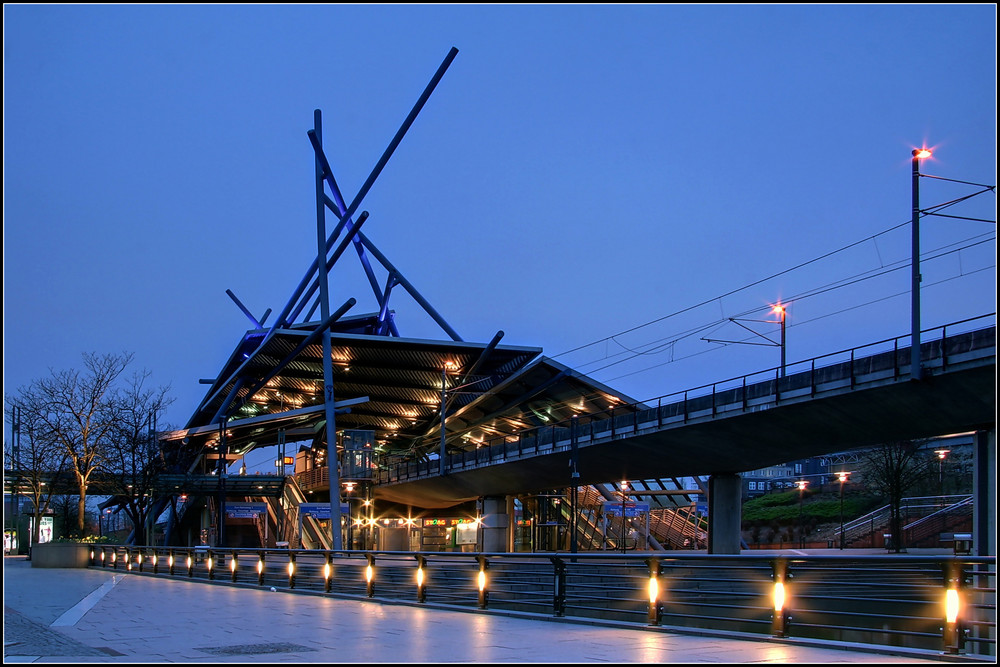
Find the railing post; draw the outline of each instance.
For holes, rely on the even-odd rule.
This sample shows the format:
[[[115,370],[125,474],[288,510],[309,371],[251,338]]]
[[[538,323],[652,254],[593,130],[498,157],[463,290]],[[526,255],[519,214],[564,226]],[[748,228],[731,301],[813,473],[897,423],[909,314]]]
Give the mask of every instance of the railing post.
[[[561,617],[565,615],[566,595],[566,566],[564,560],[554,557],[550,558],[554,568],[553,593],[553,615],[557,617]]]
[[[786,610],[787,592],[787,583],[792,577],[787,571],[787,563],[784,559],[779,557],[772,561],[772,635],[779,638],[787,636],[787,627],[791,619]]]
[[[659,559],[655,558],[651,558],[646,560],[649,570],[648,593],[648,608],[647,623],[651,626],[659,626],[661,622],[662,612],[662,604],[660,598],[660,586],[659,579],[661,572],[661,565]]]
[[[230,566],[231,574],[231,582],[235,583],[237,581],[238,561],[238,555],[234,550],[231,554]]]
[[[152,560],[153,574],[158,574],[159,558],[154,546],[152,556]]]
[[[208,577],[209,580],[214,580],[213,555],[213,550],[209,549],[206,556],[206,565]]]
[[[476,557],[479,564],[479,570],[477,579],[478,595],[478,609],[486,609],[488,605],[489,582],[487,573],[489,566],[489,562],[485,556],[480,555]]]
[[[265,559],[265,552],[260,550],[257,564],[258,584],[261,587],[264,583]]]
[[[193,577],[194,558],[192,551],[188,550],[186,558],[187,574],[188,578]]]
[[[688,392],[686,389],[684,393],[683,406],[683,422],[686,423],[688,422]]]
[[[716,401],[716,387],[717,385],[713,383],[712,388],[712,396],[711,394],[712,402],[712,415],[713,419],[717,414]]]
[[[658,427],[662,428],[663,424],[662,407],[662,396],[658,400],[657,413]]]
[[[288,577],[288,585],[289,589],[294,589],[295,585],[296,563],[294,551],[289,550],[288,555],[288,563],[287,567]]]
[[[614,440],[616,433],[616,426],[614,413],[615,409],[612,407],[609,412],[610,416],[611,426],[611,436]]]
[[[332,564],[332,553],[328,551],[325,554],[325,560],[323,572],[324,580],[324,592],[328,593],[331,591],[333,571]]]

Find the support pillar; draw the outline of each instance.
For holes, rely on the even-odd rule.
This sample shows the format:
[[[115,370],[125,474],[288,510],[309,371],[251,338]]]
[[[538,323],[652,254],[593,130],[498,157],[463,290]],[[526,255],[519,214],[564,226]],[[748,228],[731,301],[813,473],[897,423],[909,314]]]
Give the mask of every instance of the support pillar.
[[[992,431],[978,431],[974,437],[973,480],[973,553],[978,556],[988,556],[995,555],[996,535],[996,432],[995,427]]]
[[[709,507],[708,554],[740,554],[741,538],[741,521],[742,487],[740,474],[735,473],[720,473],[709,476],[708,503]]]
[[[507,511],[508,505],[506,497],[484,497],[482,501],[482,552],[508,552],[510,525],[509,515]]]

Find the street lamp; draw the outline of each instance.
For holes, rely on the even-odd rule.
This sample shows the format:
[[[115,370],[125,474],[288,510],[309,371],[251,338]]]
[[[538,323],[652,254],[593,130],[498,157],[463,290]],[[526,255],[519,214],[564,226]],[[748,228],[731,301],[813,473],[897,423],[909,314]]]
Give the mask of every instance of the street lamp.
[[[781,377],[785,377],[786,369],[786,308],[780,304],[773,306],[772,312],[778,315],[780,319],[780,371]]]
[[[808,484],[808,481],[804,480],[800,480],[796,482],[799,492],[799,516],[798,520],[799,534],[799,547],[800,549],[804,547],[804,539],[802,518],[803,506],[803,498],[804,490]]]
[[[935,450],[939,460],[939,502],[943,508],[944,502],[943,477],[943,462],[950,450],[946,449]]]
[[[838,473],[838,479],[840,483],[840,523],[839,546],[840,550],[845,549],[844,524],[844,506],[843,502],[844,496],[844,485],[850,473],[848,472],[842,471]]]
[[[912,154],[912,186],[911,190],[912,200],[911,235],[911,380],[920,380],[922,374],[920,354],[920,284],[921,280],[919,262],[919,221],[920,213],[919,196],[920,160],[931,157],[932,151],[925,149],[913,149]]]

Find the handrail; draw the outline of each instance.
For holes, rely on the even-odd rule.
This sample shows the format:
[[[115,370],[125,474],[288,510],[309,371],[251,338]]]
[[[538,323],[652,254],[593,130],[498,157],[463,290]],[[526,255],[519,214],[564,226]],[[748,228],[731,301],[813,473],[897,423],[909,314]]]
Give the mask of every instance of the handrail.
[[[475,450],[448,455],[445,469],[476,467],[510,457],[519,458],[527,451],[535,453],[569,449],[574,436],[585,441],[609,436],[614,438],[626,433],[637,433],[642,424],[655,422],[657,427],[663,427],[664,415],[687,422],[694,413],[710,410],[713,417],[735,404],[746,411],[748,400],[774,397],[774,401],[784,400],[797,389],[808,389],[810,396],[816,396],[818,383],[849,379],[853,388],[857,379],[857,369],[867,370],[866,375],[881,371],[892,371],[894,379],[899,377],[901,368],[909,368],[909,344],[901,348],[898,342],[910,335],[883,340],[786,365],[786,376],[779,377],[779,368],[756,372],[630,404],[618,405],[610,409],[486,440]],[[377,471],[377,482],[382,484],[436,475],[439,467],[408,463],[402,463]],[[949,328],[994,317],[995,312],[925,330],[924,334],[941,330],[942,340],[933,340],[927,335],[923,348],[930,351],[929,361],[940,359],[943,364],[954,364],[947,357],[944,342]],[[951,335],[971,336],[970,344],[974,346],[981,341],[977,334],[993,331],[988,343],[969,348],[973,350],[995,347],[995,325]],[[824,372],[846,365],[848,376],[824,377]],[[891,367],[875,369],[871,366],[885,355],[891,356]],[[890,348],[874,354],[858,358],[856,351],[882,347]],[[817,361],[834,359],[849,354],[849,360],[817,366]],[[763,376],[769,379],[749,384],[748,379]],[[732,402],[726,403],[718,396],[732,394]],[[805,367],[804,371],[789,373],[788,368]],[[516,441],[516,452],[507,450]],[[798,386],[808,378],[808,386]],[[703,406],[698,399],[709,399]],[[668,403],[663,399],[679,399]],[[644,413],[640,422],[639,412]]]
[[[906,646],[930,656],[941,652],[995,655],[996,558],[992,556],[804,555],[724,555],[684,553],[550,553],[542,554],[304,550],[197,547],[140,547],[93,545],[91,567],[187,580],[451,609],[494,611],[537,619],[540,613],[595,622],[625,623],[637,628],[661,626],[713,632],[742,632],[764,637],[801,637],[882,646]],[[956,591],[961,604],[956,619],[946,619],[944,600]],[[783,603],[776,597],[780,585]]]

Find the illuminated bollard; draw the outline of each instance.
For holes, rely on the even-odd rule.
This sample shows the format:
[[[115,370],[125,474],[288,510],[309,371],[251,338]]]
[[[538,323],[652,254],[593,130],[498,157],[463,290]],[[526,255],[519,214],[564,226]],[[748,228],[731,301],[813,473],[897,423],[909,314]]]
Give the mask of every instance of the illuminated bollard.
[[[477,559],[479,563],[480,567],[477,578],[478,596],[478,607],[481,609],[486,609],[488,605],[488,596],[489,592],[487,571],[489,566],[489,563],[485,556],[478,556]]]
[[[417,561],[416,582],[417,586],[417,601],[422,603],[426,601],[426,575],[425,571],[426,567],[426,558],[420,555],[416,555],[415,557]]]
[[[187,575],[189,577],[193,577],[193,571],[194,559],[192,553],[188,552],[186,557]]]
[[[328,593],[331,591],[332,579],[332,554],[328,551],[325,556],[325,561],[323,570],[324,582],[324,592]]]
[[[265,555],[264,551],[259,552],[259,556],[256,569],[257,569],[258,581],[259,586],[264,584]]]
[[[367,561],[367,565],[365,569],[366,593],[368,597],[374,597],[374,556],[371,554],[366,554]]]
[[[235,583],[237,581],[238,561],[238,557],[236,551],[231,554],[230,566],[231,576],[231,582]]]
[[[158,556],[154,548],[151,558],[151,563],[153,574],[158,574],[158,565],[159,561]]]
[[[136,554],[136,561],[137,567],[139,572],[143,572],[143,553],[141,547]]]
[[[773,605],[772,622],[772,635],[776,637],[786,637],[788,623],[791,619],[786,610],[787,598],[786,584],[792,577],[787,571],[787,562],[779,557],[772,562],[772,601]]]
[[[113,549],[111,553],[111,561],[113,569],[117,570],[117,550]]]
[[[102,567],[106,567],[107,563],[106,562],[106,553],[104,548],[100,548],[100,557],[101,565]]]
[[[214,579],[214,555],[212,550],[208,550],[206,557],[206,564],[207,576],[210,581]]]
[[[647,584],[648,600],[648,612],[647,623],[651,626],[657,626],[661,624],[662,609],[659,577],[661,573],[661,567],[659,559],[647,559],[649,570],[649,579]]]
[[[90,564],[95,566],[96,562],[96,550],[95,548],[91,548],[90,553]]]
[[[173,576],[175,572],[175,556],[173,550],[168,550],[168,574]]]
[[[295,585],[296,564],[295,557],[295,553],[290,551],[288,555],[289,561],[287,566],[288,582],[288,588],[293,589]]]
[[[965,581],[965,576],[961,562],[956,562],[944,563],[944,625],[942,629],[942,638],[944,646],[944,653],[954,655],[964,653],[965,633],[962,624],[963,597],[962,588]]]

